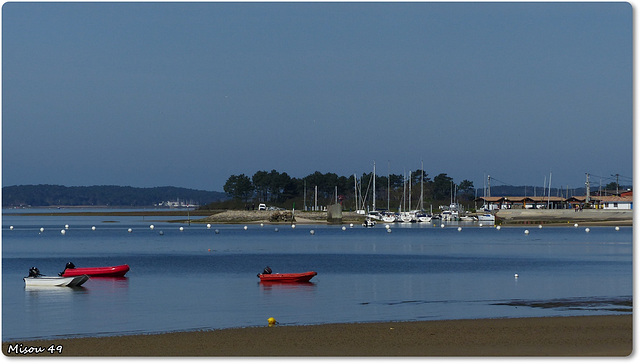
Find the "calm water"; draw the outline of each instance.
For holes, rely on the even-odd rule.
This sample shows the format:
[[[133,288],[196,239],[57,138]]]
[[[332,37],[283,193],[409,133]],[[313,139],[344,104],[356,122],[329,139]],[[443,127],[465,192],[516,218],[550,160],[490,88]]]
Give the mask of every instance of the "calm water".
[[[300,225],[293,229],[289,226],[260,225],[215,225],[211,227],[160,222],[163,218],[121,217],[2,216],[2,340],[128,334],[267,325],[267,317],[275,317],[281,325],[357,322],[608,314],[629,311],[632,297],[632,227],[591,227],[587,234],[583,227],[528,227],[530,235],[523,234],[525,227],[496,228],[464,225],[460,232],[455,225],[442,228],[426,224],[391,224],[391,234],[381,224],[374,228]],[[92,278],[80,288],[26,289],[22,280],[31,266],[37,266],[44,275],[57,275],[68,260],[80,267],[129,264],[131,269],[124,279]],[[311,284],[262,285],[256,276],[267,264],[276,272],[318,271]],[[71,225],[64,235],[60,233],[66,223]]]

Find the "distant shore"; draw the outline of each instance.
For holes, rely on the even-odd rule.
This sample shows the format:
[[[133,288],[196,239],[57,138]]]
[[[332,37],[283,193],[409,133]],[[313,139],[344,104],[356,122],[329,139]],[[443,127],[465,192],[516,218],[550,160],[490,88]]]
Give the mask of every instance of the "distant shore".
[[[190,209],[160,210],[155,209],[126,211],[121,210],[113,211],[65,211],[65,209],[54,209],[46,212],[31,212],[25,211],[18,213],[7,212],[3,215],[39,216],[51,216],[55,215],[66,216],[141,216],[145,217],[162,216],[177,217],[168,222],[186,222],[208,224],[291,224],[293,221],[273,221],[272,216],[282,211],[248,210],[194,210]],[[538,224],[560,226],[572,226],[576,224],[588,226],[633,226],[633,210],[589,210],[575,211],[571,209],[548,210],[544,209],[537,210],[509,209],[496,212],[496,223],[503,226],[516,225]],[[285,210],[293,215],[295,224],[327,224],[327,213],[322,211],[297,211]],[[363,215],[348,211],[342,211],[342,224],[360,224],[366,219]],[[431,223],[439,223],[438,219]]]
[[[283,326],[267,327],[265,318],[265,326],[233,329],[141,335],[42,340],[13,342],[3,342],[3,354],[23,356],[16,352],[19,348],[60,348],[61,353],[45,351],[37,355],[44,356],[227,356],[241,357],[264,356],[629,356],[633,350],[633,315],[609,315],[605,316],[587,316],[431,321],[332,324],[300,326]]]

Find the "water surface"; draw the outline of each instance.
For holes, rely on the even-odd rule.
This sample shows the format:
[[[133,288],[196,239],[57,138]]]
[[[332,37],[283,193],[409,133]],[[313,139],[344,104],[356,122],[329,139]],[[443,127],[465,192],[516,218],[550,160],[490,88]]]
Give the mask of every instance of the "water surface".
[[[630,311],[632,292],[632,227],[591,227],[588,234],[583,228],[561,227],[529,228],[531,234],[525,235],[522,227],[481,227],[465,224],[460,232],[456,226],[436,227],[430,224],[391,224],[392,233],[388,233],[382,225],[372,228],[313,225],[263,225],[214,225],[209,229],[205,226],[161,222],[162,218],[134,217],[4,216],[2,238],[2,325],[3,341],[76,336],[94,336],[253,326],[265,325],[268,317],[275,317],[281,325],[357,322],[610,314]],[[92,278],[82,288],[26,289],[22,280],[31,266],[37,266],[43,274],[54,275],[61,271],[68,260],[79,267],[129,264],[131,269],[124,279]],[[267,264],[276,272],[318,271],[310,284],[260,284],[256,276]]]

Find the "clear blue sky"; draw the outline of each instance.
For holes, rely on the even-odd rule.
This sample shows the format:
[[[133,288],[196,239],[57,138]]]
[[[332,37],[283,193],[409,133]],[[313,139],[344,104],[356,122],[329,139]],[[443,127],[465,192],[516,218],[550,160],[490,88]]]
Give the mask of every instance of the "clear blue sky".
[[[457,182],[467,178],[481,188],[486,174],[510,185],[542,185],[552,172],[552,187],[583,187],[586,172],[606,179],[617,172],[631,182],[633,153],[632,6],[627,3],[268,3],[5,3],[2,12],[2,186],[22,184],[173,186],[220,191],[229,175],[276,169],[298,179],[316,171],[350,175],[371,172],[375,159],[378,174],[399,174],[420,168],[421,161],[431,177],[445,172]]]

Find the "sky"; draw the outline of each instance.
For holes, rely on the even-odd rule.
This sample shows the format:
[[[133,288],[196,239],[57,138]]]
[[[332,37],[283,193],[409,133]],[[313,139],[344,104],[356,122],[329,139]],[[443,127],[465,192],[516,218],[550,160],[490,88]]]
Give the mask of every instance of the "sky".
[[[550,179],[553,187],[584,187],[587,172],[594,184],[611,182],[618,173],[622,184],[631,184],[633,175],[633,62],[632,5],[623,3],[286,3],[5,3],[2,8],[2,185],[55,184],[70,186],[111,185],[142,187],[173,186],[221,192],[228,176],[274,170],[299,179],[317,171],[347,176],[371,172],[375,161],[377,174],[405,174],[423,167],[431,178],[444,172],[457,183],[467,178],[479,189],[491,174],[493,185],[542,185]]]

